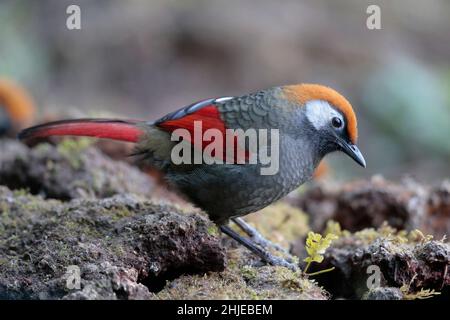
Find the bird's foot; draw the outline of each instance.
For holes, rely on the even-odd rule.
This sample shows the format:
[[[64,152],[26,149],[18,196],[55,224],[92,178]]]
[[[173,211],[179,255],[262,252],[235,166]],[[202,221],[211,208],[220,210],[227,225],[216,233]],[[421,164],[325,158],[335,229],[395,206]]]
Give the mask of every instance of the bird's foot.
[[[262,257],[263,261],[264,260],[271,265],[276,266],[280,266],[285,267],[295,272],[300,270],[298,266],[290,260],[286,259],[273,255],[270,253],[266,251],[265,253],[265,257]]]
[[[227,225],[220,226],[221,231],[229,236],[235,240],[239,243],[243,245],[263,260],[272,265],[277,266],[282,266],[288,268],[294,272],[299,270],[299,267],[294,263],[285,259],[276,256],[267,251],[262,249],[255,243],[249,238],[243,237],[236,232]]]
[[[295,259],[286,249],[275,243],[267,239],[259,232],[253,227],[247,223],[241,218],[233,218],[232,221],[253,240],[253,242],[265,249],[272,248],[277,251],[282,253],[286,257],[286,261],[290,263],[294,263]]]

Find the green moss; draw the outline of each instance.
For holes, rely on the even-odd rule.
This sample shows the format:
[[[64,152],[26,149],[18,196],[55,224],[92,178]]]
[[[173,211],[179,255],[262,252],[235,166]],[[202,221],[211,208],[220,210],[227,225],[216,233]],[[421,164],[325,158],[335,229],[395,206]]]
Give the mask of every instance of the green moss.
[[[128,208],[124,207],[118,207],[120,208],[112,209],[108,210],[113,222],[120,220],[120,219],[134,215]]]
[[[40,200],[31,200],[28,202],[23,204],[21,207],[24,211],[32,212],[36,212],[43,211],[48,207],[48,204],[44,203]]]
[[[270,266],[256,267],[245,265],[246,256],[247,252],[243,249],[231,250],[232,256],[229,256],[228,261],[234,261],[234,264],[228,265],[226,271],[219,273],[209,273],[202,275],[185,275],[171,282],[161,291],[157,295],[157,299],[249,299],[253,300],[268,299],[326,299],[326,293],[312,281],[304,277],[298,272],[293,272],[283,267],[276,267]],[[233,256],[245,254],[239,258]]]
[[[183,276],[175,280],[168,285],[160,292],[156,296],[157,299],[254,299],[263,299],[265,297],[252,288],[246,286],[245,281],[237,275],[227,271],[220,273],[213,273],[201,275]]]
[[[288,247],[291,242],[305,236],[309,230],[308,221],[308,216],[301,210],[283,202],[277,202],[277,203],[269,206],[257,213],[252,214],[245,217],[245,220],[255,227],[259,232],[268,239],[285,247]]]
[[[0,266],[5,265],[9,262],[8,261],[6,258],[0,257]]]
[[[97,238],[102,239],[103,235],[97,226],[90,221],[83,219],[77,219],[75,220],[62,218],[62,226],[66,235],[77,236],[81,235],[92,238]]]
[[[37,154],[44,154],[48,153],[51,149],[52,148],[50,144],[46,143],[39,143],[34,149]]]
[[[398,230],[388,225],[385,221],[379,228],[367,228],[360,231],[354,233],[354,236],[358,239],[362,241],[362,243],[369,244],[380,238],[385,238],[395,244],[414,243],[424,242],[432,240],[433,236],[428,235],[424,235],[420,230],[416,229],[409,232],[405,230]],[[341,236],[344,237],[349,237],[352,235],[347,231],[343,229]]]
[[[93,141],[91,138],[84,138],[72,139],[68,138],[63,140],[59,143],[57,147],[57,151],[66,158],[74,169],[79,169],[82,165],[82,160],[81,153],[90,146],[92,145]]]
[[[104,173],[94,171],[91,177],[92,179],[90,187],[91,188],[96,192],[94,193],[99,193],[101,189],[102,190],[105,190],[105,194],[110,192],[106,192],[106,188],[104,185],[104,181],[105,181],[104,177]]]
[[[23,189],[17,189],[13,191],[13,193],[14,197],[18,197],[25,196],[29,195],[29,190],[27,189],[21,188]]]
[[[346,230],[342,230],[342,229],[339,223],[333,220],[332,220],[327,221],[327,222],[325,231],[323,233],[325,236],[329,234],[333,234],[337,236],[337,237],[341,237],[350,236],[351,234],[350,232]]]
[[[254,268],[246,265],[241,268],[240,272],[245,280],[251,280],[256,278],[257,274],[257,270]]]
[[[213,224],[212,224],[207,227],[207,233],[212,236],[218,236],[219,234],[219,232],[217,226]]]
[[[123,246],[119,245],[113,245],[108,247],[112,248],[111,249],[113,254],[117,257],[122,257],[126,256],[127,252],[124,248]]]
[[[8,210],[10,210],[10,206],[5,202],[0,202],[0,213],[1,213],[3,218],[9,217],[8,216],[10,211]]]
[[[57,150],[62,153],[70,154],[79,153],[86,149],[93,144],[95,140],[91,139],[93,138],[88,138],[82,137],[77,139],[67,138],[63,139],[58,145]]]
[[[299,272],[293,272],[287,268],[270,266],[256,267],[247,264],[255,257],[245,249],[240,247],[235,249],[227,248],[228,262],[226,270],[220,273],[209,273],[202,275],[185,275],[169,283],[155,298],[160,299],[250,299],[254,300],[263,299],[327,299],[325,291]],[[286,246],[291,242],[306,234],[308,230],[306,215],[301,211],[284,203],[278,203],[263,210],[259,213],[248,216],[244,218],[271,240]],[[218,229],[214,226],[207,226],[208,234],[215,234]]]

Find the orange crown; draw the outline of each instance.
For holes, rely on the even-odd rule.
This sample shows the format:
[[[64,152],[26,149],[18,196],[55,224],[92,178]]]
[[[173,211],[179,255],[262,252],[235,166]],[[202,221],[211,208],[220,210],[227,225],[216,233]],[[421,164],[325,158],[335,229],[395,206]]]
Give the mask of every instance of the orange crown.
[[[323,100],[328,102],[343,114],[346,119],[347,125],[347,133],[352,143],[356,144],[358,135],[357,126],[357,119],[352,107],[348,100],[336,91],[328,87],[316,84],[300,84],[296,85],[291,85],[282,87],[287,99],[303,105],[308,101],[315,100]]]
[[[19,124],[22,126],[28,125],[32,120],[34,113],[35,108],[33,102],[31,98],[25,90],[17,84],[9,80],[0,78],[0,105],[4,107],[11,118],[15,124]]]

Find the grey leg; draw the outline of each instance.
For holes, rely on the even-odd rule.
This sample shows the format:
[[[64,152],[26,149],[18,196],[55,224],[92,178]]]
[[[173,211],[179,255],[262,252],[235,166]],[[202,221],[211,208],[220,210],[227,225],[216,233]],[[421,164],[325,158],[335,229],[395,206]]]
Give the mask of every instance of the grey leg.
[[[235,223],[257,244],[264,248],[266,248],[271,247],[287,256],[288,257],[287,261],[292,263],[294,260],[292,255],[284,248],[277,244],[270,241],[265,238],[254,228],[250,225],[245,222],[242,218],[232,218],[231,220]]]
[[[249,239],[241,236],[236,232],[226,225],[222,225],[220,228],[222,232],[226,234],[239,243],[244,246],[265,261],[270,264],[276,266],[283,266],[295,271],[299,270],[296,265],[287,261],[286,260],[273,255],[268,252],[261,249],[254,243]]]

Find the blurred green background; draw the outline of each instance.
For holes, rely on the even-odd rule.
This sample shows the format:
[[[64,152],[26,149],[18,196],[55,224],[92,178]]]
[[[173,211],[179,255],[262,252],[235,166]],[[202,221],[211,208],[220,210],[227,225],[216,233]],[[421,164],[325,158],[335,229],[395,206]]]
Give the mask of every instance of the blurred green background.
[[[332,155],[329,162],[337,179],[345,179],[381,173],[394,180],[408,174],[429,182],[450,176],[450,0],[411,1],[401,0],[372,1],[352,0],[327,1],[323,0],[299,1],[185,0],[83,1],[47,0],[33,1],[1,0],[0,5],[0,75],[14,79],[29,89],[43,114],[49,112],[69,115],[104,110],[132,118],[142,117],[150,120],[197,100],[210,97],[241,94],[277,85],[305,82],[316,82],[334,87],[350,100],[358,114],[360,135],[359,144],[368,161],[368,169],[361,169],[342,155]],[[66,25],[66,7],[74,3],[81,7],[82,30],[67,30]],[[366,26],[366,9],[371,3],[381,7],[381,30],[368,30]]]

